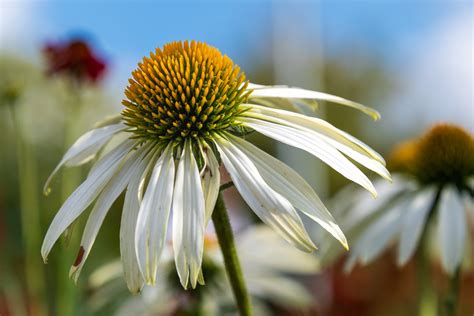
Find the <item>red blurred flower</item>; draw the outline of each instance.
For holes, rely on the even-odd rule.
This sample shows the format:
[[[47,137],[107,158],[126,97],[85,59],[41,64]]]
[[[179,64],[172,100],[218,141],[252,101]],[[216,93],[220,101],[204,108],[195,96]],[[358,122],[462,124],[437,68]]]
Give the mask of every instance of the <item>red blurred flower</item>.
[[[48,67],[47,74],[64,74],[71,77],[78,82],[88,81],[95,82],[102,77],[103,74],[106,69],[106,65],[105,61],[96,55],[85,41],[79,39],[75,39],[70,41],[62,43],[47,43],[43,49]]]

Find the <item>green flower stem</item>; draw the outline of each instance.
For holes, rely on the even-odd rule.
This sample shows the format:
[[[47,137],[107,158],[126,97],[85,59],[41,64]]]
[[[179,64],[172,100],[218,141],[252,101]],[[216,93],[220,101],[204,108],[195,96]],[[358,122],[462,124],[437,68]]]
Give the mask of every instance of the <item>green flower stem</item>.
[[[445,315],[448,316],[456,316],[457,314],[457,306],[459,298],[460,286],[460,268],[457,268],[453,275],[450,277],[449,291],[445,298],[443,302],[444,304]]]
[[[221,193],[219,194],[212,216],[213,221],[221,250],[223,255],[225,265],[228,277],[230,281],[237,304],[241,316],[248,316],[252,315],[251,302],[245,283],[238,257],[233,235],[232,229],[223,198]]]
[[[25,265],[25,279],[28,294],[38,310],[38,315],[47,315],[47,307],[45,303],[44,291],[46,283],[44,269],[39,251],[41,238],[41,225],[38,193],[39,181],[38,183],[37,164],[32,146],[26,141],[23,133],[20,116],[18,114],[18,105],[13,104],[10,110],[13,125],[16,135],[16,150],[18,169],[19,192],[20,198],[20,211],[23,245],[24,243]]]
[[[57,280],[57,311],[58,315],[76,315],[77,302],[79,299],[80,292],[75,284],[68,277],[70,267],[76,256],[76,249],[69,251],[62,251],[58,253]],[[80,118],[82,108],[81,91],[81,86],[70,85],[69,90],[69,99],[66,115],[64,144],[64,148],[63,152],[66,152],[76,139],[78,135],[78,125],[77,123]],[[62,168],[60,203],[64,202],[81,182],[81,172],[80,168]],[[64,234],[63,243],[66,247],[70,244],[77,245],[79,236],[75,236],[73,232],[77,219],[68,227]]]
[[[439,202],[442,190],[442,187],[439,187],[434,198],[429,210],[428,217],[421,236],[420,246],[417,255],[417,263],[418,288],[418,315],[423,316],[437,315],[437,299],[435,291],[431,283],[429,258],[428,239],[428,228],[434,216],[437,206]]]

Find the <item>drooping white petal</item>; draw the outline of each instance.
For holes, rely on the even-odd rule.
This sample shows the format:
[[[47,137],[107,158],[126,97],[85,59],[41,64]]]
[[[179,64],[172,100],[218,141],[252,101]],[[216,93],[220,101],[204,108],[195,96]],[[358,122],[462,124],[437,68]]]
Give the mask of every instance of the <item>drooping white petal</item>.
[[[132,148],[136,146],[136,141],[132,140],[127,140],[121,144],[97,162],[96,167],[89,175],[87,179],[73,192],[60,208],[53,220],[45,236],[41,250],[42,256],[45,261],[52,247],[64,230],[92,203],[115,173],[122,160]]]
[[[160,156],[154,168],[139,210],[135,235],[136,248],[138,261],[140,270],[145,279],[148,284],[154,285],[156,281],[158,262],[165,242],[172,202],[175,170],[174,161],[172,153],[172,147],[170,144]]]
[[[436,193],[433,187],[417,193],[411,202],[407,206],[406,213],[403,217],[401,228],[397,262],[399,266],[403,266],[412,256],[421,237],[421,234],[424,228],[430,210],[430,206],[434,199]]]
[[[313,99],[309,99],[291,98],[291,99],[275,97],[261,97],[249,95],[249,103],[256,103],[268,107],[287,110],[290,111],[297,111],[303,113],[310,111],[311,113],[319,107],[317,100]],[[247,84],[247,90],[263,89],[267,89],[267,86],[250,83]]]
[[[287,165],[248,142],[235,136],[229,135],[229,139],[246,155],[250,158],[257,168],[262,177],[272,189],[286,198],[293,206],[318,223],[338,240],[339,240],[344,247],[348,249],[347,241],[343,233],[335,222],[333,217],[327,209],[309,184],[296,172]]]
[[[206,165],[204,170],[201,176],[202,188],[205,201],[205,222],[206,226],[210,219],[218,196],[220,187],[220,179],[219,164],[214,154],[210,148],[204,154],[206,157]]]
[[[247,90],[252,90],[264,88],[267,86],[263,85],[262,85],[249,82],[247,85]]]
[[[246,107],[250,110],[245,112],[241,115],[258,118],[269,121],[302,129],[308,129],[326,136],[341,144],[346,146],[385,165],[385,162],[382,156],[363,142],[351,135],[337,128],[328,122],[322,119],[316,117],[299,114],[294,112],[270,108],[252,104],[243,104],[242,107]]]
[[[136,294],[143,288],[144,281],[138,265],[135,247],[135,236],[136,226],[140,205],[138,197],[138,189],[140,180],[148,165],[154,161],[153,158],[155,154],[152,148],[152,150],[139,164],[133,171],[133,173],[127,187],[125,195],[120,228],[120,250],[123,268],[124,279],[130,292]]]
[[[448,187],[443,189],[443,190],[439,204],[438,233],[440,246],[441,260],[443,267],[448,274],[453,274],[461,262],[464,250],[464,246],[466,235],[466,224],[464,210],[460,195],[454,187]]]
[[[201,270],[204,242],[205,220],[205,205],[198,166],[193,154],[190,141],[185,144],[178,166],[176,176],[173,200],[173,245],[176,267],[182,286],[187,289],[189,280],[193,289],[196,287],[199,274]]]
[[[406,209],[407,203],[401,201],[385,211],[385,213],[380,215],[380,217],[373,221],[357,241],[354,248],[350,253],[349,258],[345,265],[345,270],[351,270],[356,262],[357,261],[352,258],[357,257],[359,261],[364,264],[368,264],[384,251],[400,230],[400,226],[403,218],[402,214]]]
[[[141,147],[127,157],[120,170],[112,178],[106,186],[98,198],[90,214],[84,230],[77,259],[70,270],[70,275],[76,282],[93,245],[107,213],[114,202],[125,189],[135,170],[147,152],[148,148],[146,147]]]
[[[49,194],[50,190],[49,185],[54,176],[63,165],[70,166],[76,166],[87,162],[94,157],[97,152],[109,141],[112,136],[125,128],[124,123],[117,123],[119,124],[110,125],[92,130],[84,134],[76,140],[74,144],[70,147],[54,170],[48,178],[43,189],[44,194]]]
[[[115,114],[104,117],[103,119],[95,123],[94,127],[97,128],[103,127],[105,126],[119,123],[122,119],[122,115],[119,113],[120,114]]]
[[[341,174],[350,180],[357,183],[372,193],[375,197],[377,193],[370,180],[351,162],[336,149],[323,140],[315,138],[307,131],[298,130],[294,128],[256,119],[243,117],[239,119],[247,126],[267,136],[289,145],[302,149],[317,157]]]
[[[334,103],[351,107],[359,110],[371,116],[374,120],[378,120],[380,118],[380,114],[375,110],[371,108],[355,102],[336,96],[320,92],[302,89],[300,88],[294,88],[282,86],[268,86],[264,88],[259,87],[253,90],[250,97],[269,97],[288,98],[311,99],[326,101]]]
[[[218,138],[216,144],[221,156],[223,162],[241,196],[263,222],[272,227],[294,246],[306,252],[310,252],[316,249],[305,229],[300,218],[289,201],[270,187],[262,177],[252,161],[239,149],[229,141],[222,138]]]

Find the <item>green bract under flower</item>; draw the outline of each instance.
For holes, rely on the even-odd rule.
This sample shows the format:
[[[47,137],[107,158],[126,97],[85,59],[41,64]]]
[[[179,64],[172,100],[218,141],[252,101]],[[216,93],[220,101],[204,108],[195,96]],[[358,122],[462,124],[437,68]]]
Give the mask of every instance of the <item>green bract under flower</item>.
[[[151,53],[149,58],[145,57],[139,67],[132,73],[133,79],[129,80],[130,84],[125,92],[128,99],[122,102],[126,107],[122,114],[126,123],[138,137],[146,139],[155,139],[167,142],[171,141],[180,142],[187,137],[200,138],[208,138],[212,133],[226,129],[236,124],[234,120],[237,115],[242,113],[243,109],[238,106],[246,102],[251,91],[245,91],[248,83],[238,66],[234,65],[231,59],[223,55],[215,48],[204,43],[190,42],[175,42],[165,45],[163,49],[157,48],[155,54]]]

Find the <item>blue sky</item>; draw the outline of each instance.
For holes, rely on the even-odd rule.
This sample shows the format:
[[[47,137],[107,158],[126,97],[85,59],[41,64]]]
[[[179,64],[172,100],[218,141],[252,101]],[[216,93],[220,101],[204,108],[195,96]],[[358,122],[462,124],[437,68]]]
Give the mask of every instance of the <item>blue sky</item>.
[[[422,37],[424,33],[442,20],[461,11],[472,10],[473,5],[471,1],[333,1],[215,1],[208,2],[196,1],[174,1],[170,2],[158,1],[50,1],[0,0],[2,18],[9,14],[9,8],[30,4],[29,11],[24,23],[28,24],[26,33],[31,49],[47,39],[59,38],[78,33],[91,35],[106,54],[112,59],[137,60],[153,48],[171,40],[182,39],[194,39],[206,41],[218,47],[242,64],[247,56],[256,55],[272,42],[268,38],[271,33],[275,9],[291,13],[286,23],[293,26],[297,24],[301,31],[311,35],[320,31],[321,36],[318,41],[318,45],[323,45],[327,51],[342,49],[349,43],[362,43],[375,52],[384,54],[394,59],[399,54],[391,53],[407,37]]]
[[[156,47],[173,40],[184,39],[194,39],[208,42],[227,54],[245,70],[257,63],[272,62],[271,53],[276,41],[289,45],[295,44],[294,37],[301,37],[302,50],[311,50],[324,55],[339,54],[360,47],[387,63],[394,71],[393,75],[406,85],[400,96],[387,102],[395,104],[417,102],[422,103],[429,98],[439,110],[455,98],[463,111],[445,111],[443,115],[448,117],[454,113],[470,112],[464,122],[472,125],[474,100],[473,89],[474,62],[473,57],[474,1],[454,0],[437,1],[433,0],[299,1],[171,1],[114,1],[106,0],[88,1],[0,0],[0,48],[18,54],[38,57],[38,49],[45,41],[66,38],[74,34],[88,35],[111,63],[111,71],[108,84],[112,89],[123,89],[130,72],[141,58]]]

